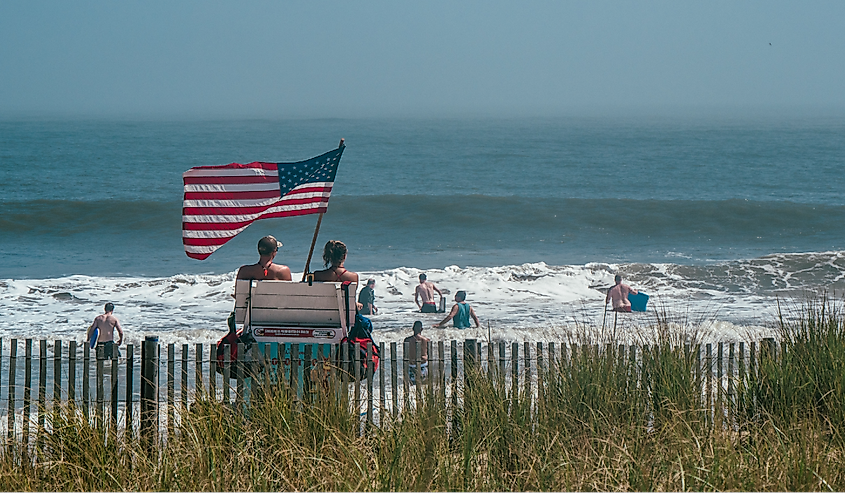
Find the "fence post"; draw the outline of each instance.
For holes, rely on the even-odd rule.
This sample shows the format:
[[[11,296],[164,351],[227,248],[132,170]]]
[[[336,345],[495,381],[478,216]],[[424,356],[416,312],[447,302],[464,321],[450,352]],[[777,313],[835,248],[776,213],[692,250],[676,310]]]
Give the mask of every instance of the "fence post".
[[[96,365],[95,379],[96,397],[95,419],[96,427],[102,427],[105,415],[104,406],[104,346],[99,345],[95,347]]]
[[[379,344],[379,397],[380,421],[379,426],[383,427],[385,417],[386,403],[385,386],[386,388],[385,375],[385,346],[383,342]]]
[[[372,341],[367,341],[367,359],[366,363],[367,369],[366,373],[367,383],[367,431],[369,432],[373,426],[373,374],[373,350]]]
[[[24,394],[24,409],[22,427],[23,425],[23,444],[29,444],[29,433],[31,414],[31,388],[32,366],[32,339],[26,339],[25,344],[25,371]]]
[[[473,377],[477,376],[477,367],[479,359],[477,355],[477,339],[465,339],[464,344],[464,381],[465,393],[464,395],[465,405],[468,398],[468,391],[472,385]]]
[[[202,372],[202,368],[203,362],[202,358],[203,350],[203,343],[195,343],[195,397],[204,391],[204,387]],[[267,362],[269,362],[269,358],[267,358]]]
[[[506,374],[506,342],[500,340],[498,343],[499,373],[503,385],[504,385]]]
[[[734,401],[735,396],[734,393],[734,387],[735,348],[735,343],[731,342],[729,345],[728,370],[727,393],[727,407],[729,423],[732,425],[733,421]]]
[[[126,371],[125,378],[126,382],[125,393],[125,429],[127,433],[132,434],[133,432],[133,400],[134,378],[134,344],[127,344],[126,349],[127,354],[126,359]]]
[[[511,359],[512,369],[512,385],[511,383],[512,391],[511,399],[513,403],[518,398],[519,384],[518,386],[519,372],[519,344],[515,341],[512,345]]]
[[[158,346],[158,336],[146,336],[141,347],[141,359],[140,404],[141,410],[140,435],[148,447],[155,445],[158,432],[158,373],[159,369]]]
[[[77,350],[77,342],[72,340],[69,344],[68,356],[69,354],[68,378],[67,393],[69,406],[75,407],[76,395],[76,368],[77,360],[76,356]]]
[[[450,355],[452,387],[451,396],[451,406],[452,428],[452,432],[454,436],[460,434],[460,418],[457,411],[458,403],[458,362],[457,341],[453,339],[450,343]]]
[[[43,339],[39,341],[39,384],[38,407],[38,427],[39,439],[44,430],[46,401],[46,387],[47,371],[46,367],[47,355],[47,341]]]
[[[53,403],[54,409],[58,409],[62,401],[62,390],[61,386],[62,380],[62,340],[54,340],[54,368]]]
[[[541,410],[544,403],[544,394],[543,375],[544,371],[543,358],[543,342],[537,342],[536,353],[537,365],[536,363],[537,371],[537,387],[538,391],[537,406],[537,412]]]
[[[438,341],[438,374],[439,378],[438,383],[440,386],[440,391],[442,402],[445,408],[446,402],[446,387],[445,364],[445,346],[443,341]]]
[[[230,393],[230,382],[232,366],[231,351],[231,344],[224,344],[224,350],[223,359],[224,363],[223,370],[222,387],[223,401],[224,405],[228,406],[231,404]]]
[[[706,400],[707,422],[711,422],[712,418],[712,377],[712,343],[707,343],[705,347],[705,362],[706,394]]]
[[[244,377],[246,369],[246,360],[245,347],[244,343],[239,342],[237,345],[237,354],[234,362],[233,362],[236,373],[236,394],[235,396],[237,412],[243,412],[245,403],[245,396]]]
[[[182,344],[181,364],[181,383],[180,390],[181,406],[183,410],[187,410],[188,398],[188,368],[189,348],[188,344]]]
[[[217,376],[216,343],[210,343],[209,348],[208,387],[209,397],[212,401],[216,401]]]
[[[407,340],[403,342],[402,367],[403,393],[403,410],[407,411],[410,407],[410,400],[409,396],[410,392],[410,384],[408,355],[410,344]]]
[[[391,373],[391,386],[392,408],[392,413],[395,420],[398,414],[398,373],[397,368],[398,364],[397,360],[398,356],[397,346],[397,342],[390,342],[390,349]]]
[[[15,411],[16,389],[16,373],[17,351],[17,339],[11,339],[10,352],[8,399],[8,411],[7,415],[8,421],[7,427],[8,433],[8,437],[11,441],[15,436]]]
[[[413,362],[414,366],[414,376],[416,396],[416,407],[418,410],[422,403],[422,389],[423,385],[421,363],[421,342],[415,339],[414,343],[415,353],[414,351],[415,357]]]
[[[361,408],[361,382],[362,378],[361,371],[361,352],[360,347],[357,343],[352,345],[353,357],[354,398],[355,414],[358,418],[360,424]]]
[[[111,407],[112,425],[116,431],[117,428],[119,399],[118,374],[119,372],[118,353],[118,346],[114,344],[111,362],[111,384],[110,399]]]
[[[169,343],[167,346],[167,403],[166,416],[167,422],[166,424],[168,436],[172,436],[174,424],[174,410],[175,376],[174,374],[175,370],[175,347],[174,343]]]

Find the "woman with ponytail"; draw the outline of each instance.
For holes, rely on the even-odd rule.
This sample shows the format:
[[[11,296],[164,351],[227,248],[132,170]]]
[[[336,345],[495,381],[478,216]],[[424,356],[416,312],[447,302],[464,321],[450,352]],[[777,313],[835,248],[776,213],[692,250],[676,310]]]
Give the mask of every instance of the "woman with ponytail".
[[[340,282],[349,281],[354,283],[358,283],[359,277],[357,273],[347,270],[344,266],[344,262],[347,256],[347,247],[343,242],[335,240],[330,240],[325,244],[323,255],[324,264],[326,269],[313,272],[315,281],[334,282]]]

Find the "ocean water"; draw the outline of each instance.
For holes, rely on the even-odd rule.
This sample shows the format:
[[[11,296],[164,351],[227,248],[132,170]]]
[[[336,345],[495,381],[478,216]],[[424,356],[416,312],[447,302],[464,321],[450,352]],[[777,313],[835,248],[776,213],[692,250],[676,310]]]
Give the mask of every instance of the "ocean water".
[[[224,334],[236,267],[256,260],[255,242],[267,233],[285,242],[277,260],[301,275],[317,216],[259,221],[203,262],[187,258],[181,246],[181,174],[190,167],[234,162],[303,160],[334,148],[342,136],[347,144],[317,244],[340,238],[350,247],[347,267],[375,280],[379,315],[372,318],[381,341],[400,340],[416,318],[435,323],[437,316],[414,314],[413,289],[420,271],[451,294],[465,288],[485,327],[481,330],[431,329],[432,338],[489,337],[500,340],[561,340],[586,325],[611,326],[613,315],[604,314],[603,292],[617,272],[652,297],[649,313],[617,317],[618,334],[635,338],[663,311],[676,320],[701,327],[713,339],[755,338],[771,330],[778,301],[788,306],[819,292],[842,293],[845,285],[845,117],[618,117],[523,119],[426,119],[189,121],[69,120],[0,120],[0,337],[82,339],[84,330],[106,301],[113,301],[131,342],[156,333],[166,342],[209,342]]]

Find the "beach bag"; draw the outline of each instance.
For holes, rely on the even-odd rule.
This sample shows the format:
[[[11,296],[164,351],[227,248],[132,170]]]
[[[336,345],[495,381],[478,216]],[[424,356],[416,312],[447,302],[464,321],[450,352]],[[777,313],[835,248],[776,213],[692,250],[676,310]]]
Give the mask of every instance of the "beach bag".
[[[380,354],[379,347],[373,339],[371,335],[373,326],[371,321],[367,318],[360,315],[356,314],[354,325],[347,336],[342,339],[340,343],[341,349],[337,354],[338,360],[338,366],[349,375],[350,379],[354,379],[355,375],[355,351],[359,351],[359,366],[358,370],[361,380],[366,379],[368,368],[372,367],[373,374],[377,370],[380,359]],[[367,345],[368,341],[372,347],[372,357],[367,359]],[[343,349],[345,346],[348,361],[343,361]]]
[[[232,311],[227,321],[229,332],[216,343],[216,371],[222,375],[226,366],[225,357],[225,346],[230,344],[230,362],[238,361],[238,344],[243,342],[245,351],[241,367],[245,369],[248,375],[252,374],[256,374],[263,371],[264,362],[262,353],[258,350],[258,345],[251,334],[245,334],[243,330],[236,330],[235,319],[235,315]],[[230,371],[230,379],[238,379],[238,365],[233,365]]]

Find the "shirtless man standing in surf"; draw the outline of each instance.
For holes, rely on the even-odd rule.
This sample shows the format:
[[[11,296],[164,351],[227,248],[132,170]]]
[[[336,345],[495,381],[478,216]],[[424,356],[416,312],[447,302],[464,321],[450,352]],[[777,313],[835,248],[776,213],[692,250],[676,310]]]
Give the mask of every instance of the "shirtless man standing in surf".
[[[437,306],[434,301],[434,292],[436,291],[442,300],[443,298],[443,294],[432,282],[428,281],[426,274],[422,273],[419,276],[419,284],[415,290],[415,302],[422,313],[437,313]],[[419,302],[421,298],[422,303]]]
[[[616,312],[632,312],[631,303],[628,299],[628,294],[638,294],[638,291],[621,282],[622,280],[622,276],[617,274],[615,277],[615,285],[608,290],[606,297],[605,305],[612,300],[612,309]]]
[[[290,269],[286,265],[272,263],[275,257],[279,248],[283,244],[272,236],[268,235],[260,239],[258,243],[258,252],[260,256],[259,261],[255,264],[249,265],[245,265],[239,268],[236,278],[244,280],[285,280],[289,281],[292,279]]]
[[[91,340],[91,335],[94,329],[99,329],[99,334],[97,340],[97,345],[98,351],[101,347],[104,352],[104,358],[108,359],[112,359],[115,349],[113,329],[116,329],[119,335],[117,346],[121,345],[123,340],[124,334],[118,319],[113,315],[114,305],[110,302],[105,304],[104,313],[96,317],[87,332],[87,340]],[[116,356],[121,356],[118,351]]]

